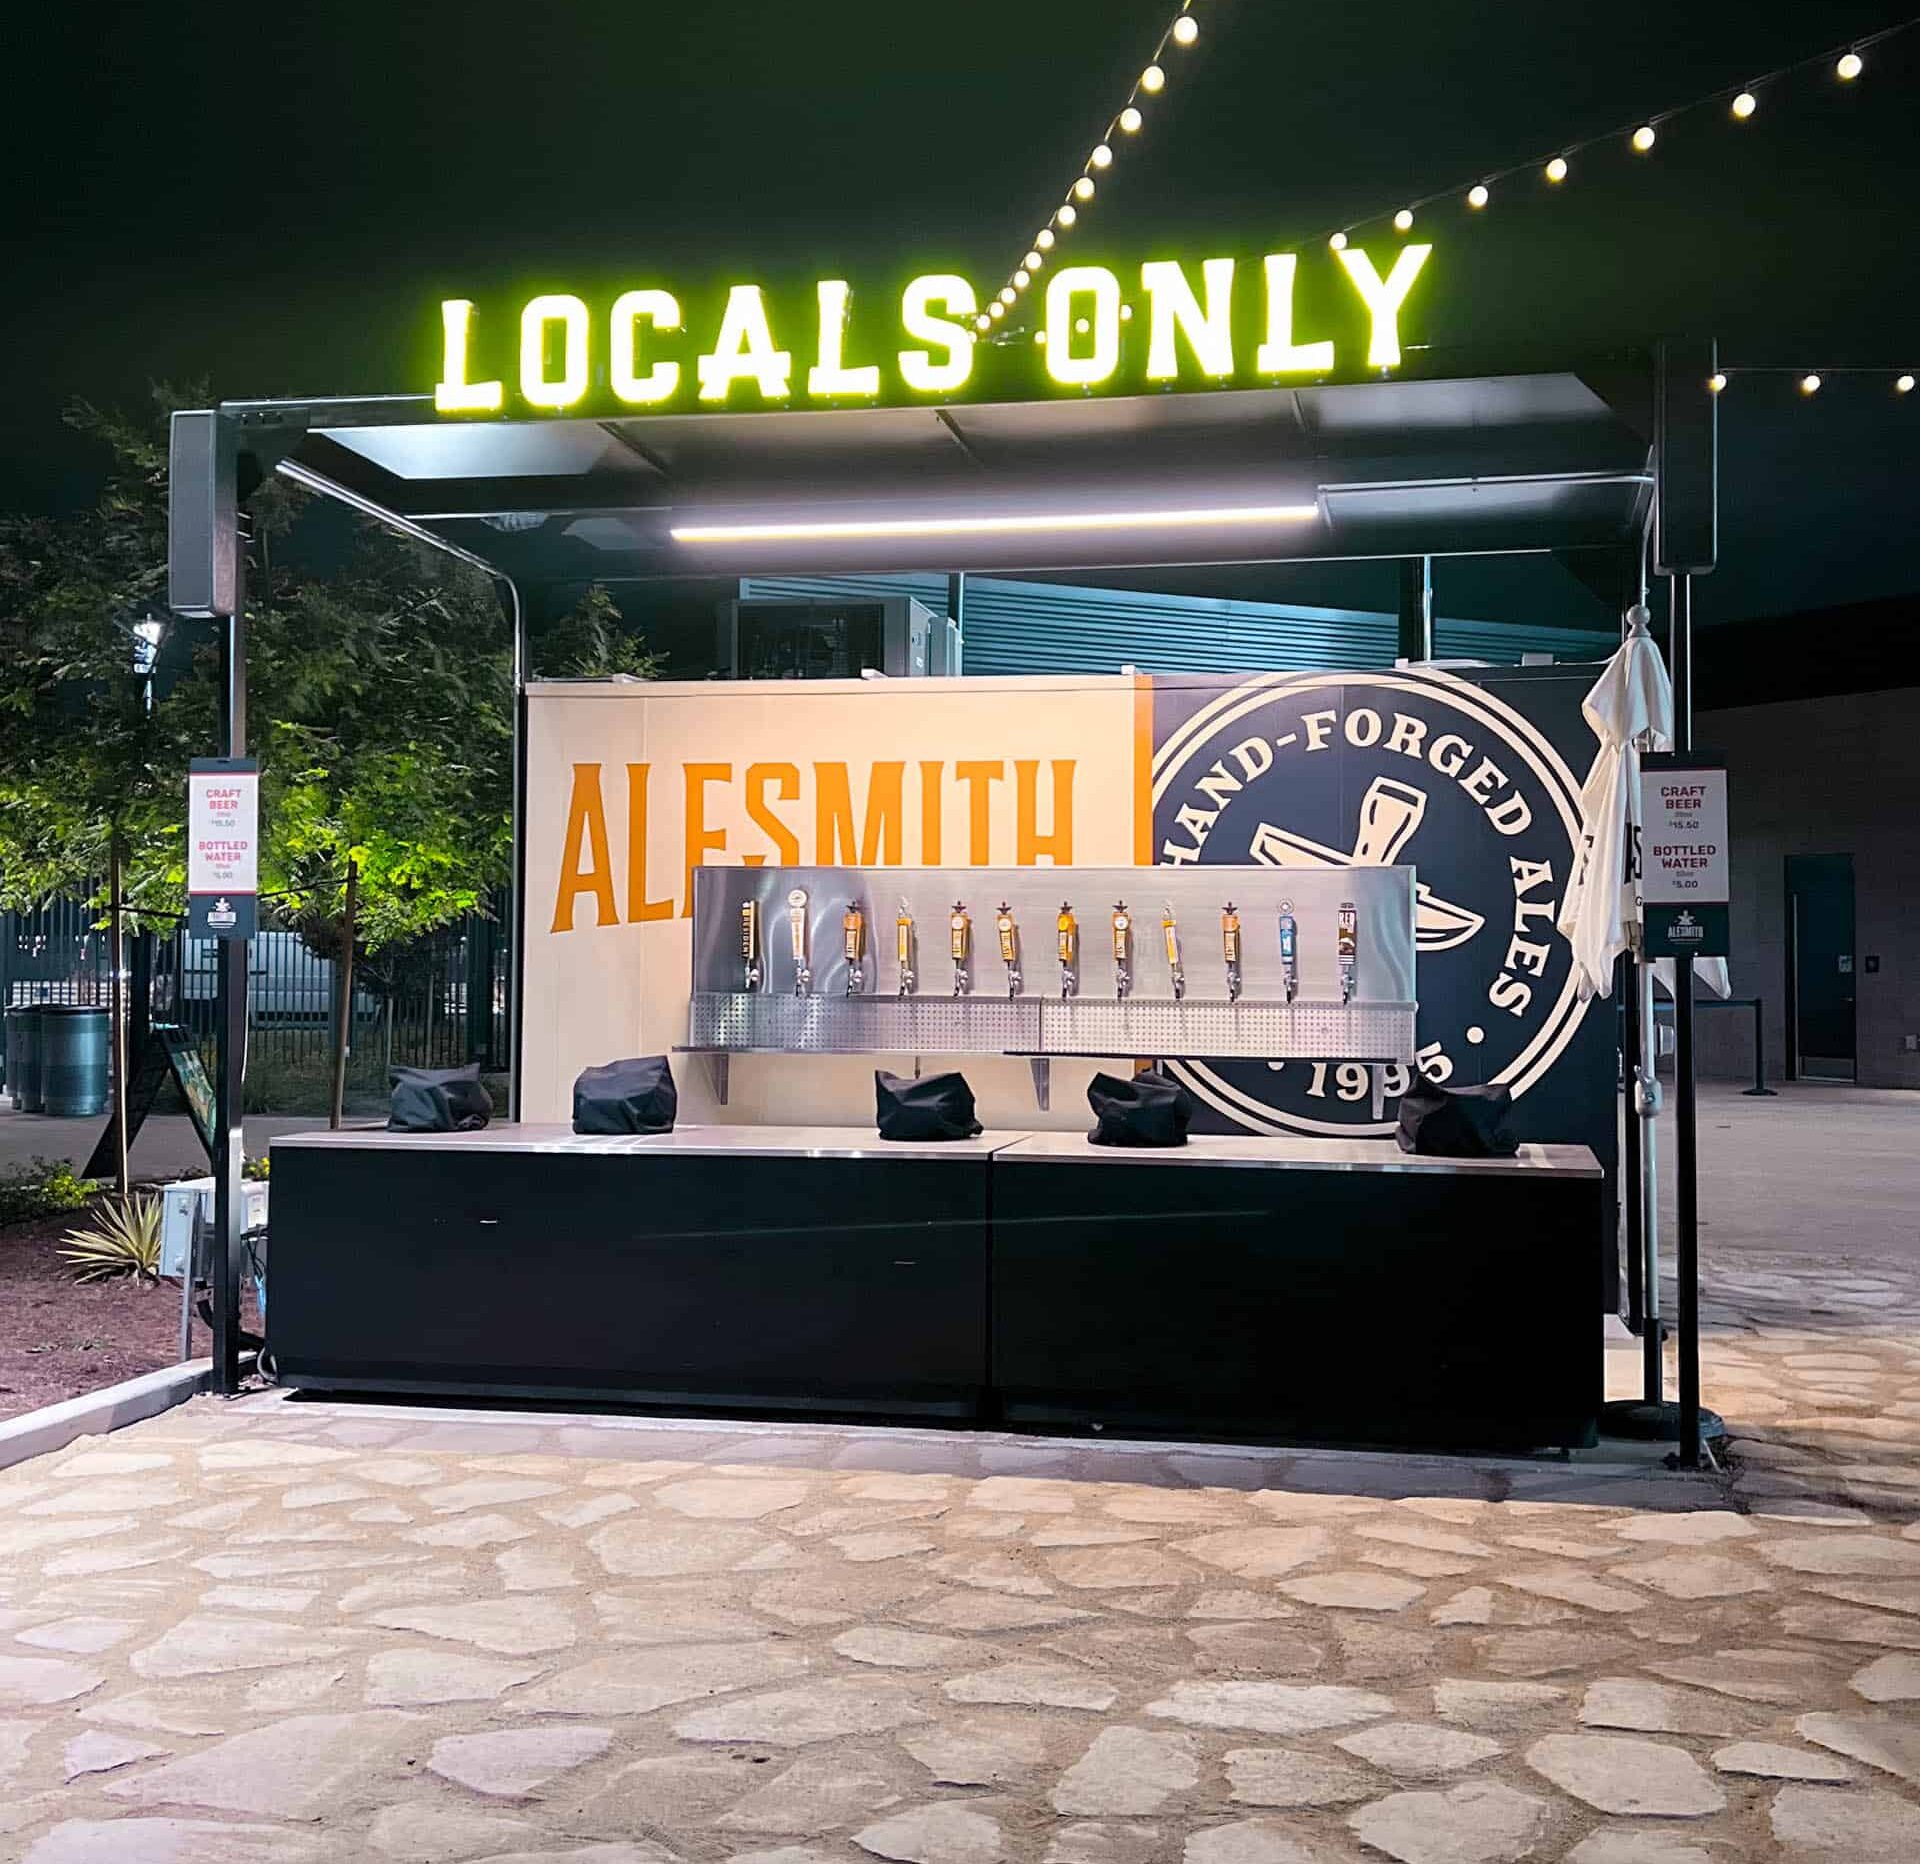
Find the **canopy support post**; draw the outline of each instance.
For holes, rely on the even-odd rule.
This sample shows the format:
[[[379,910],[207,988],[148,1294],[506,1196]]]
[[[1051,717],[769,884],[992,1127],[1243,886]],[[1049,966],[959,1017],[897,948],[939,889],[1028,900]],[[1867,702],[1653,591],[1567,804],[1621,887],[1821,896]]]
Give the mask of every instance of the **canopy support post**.
[[[1701,1428],[1698,1313],[1697,1117],[1695,1071],[1695,975],[1690,958],[1675,960],[1676,1236],[1677,1313],[1679,1360],[1679,1462],[1683,1468],[1698,1468],[1701,1456]],[[1675,750],[1682,758],[1693,753],[1691,577],[1684,569],[1671,578],[1674,712]]]

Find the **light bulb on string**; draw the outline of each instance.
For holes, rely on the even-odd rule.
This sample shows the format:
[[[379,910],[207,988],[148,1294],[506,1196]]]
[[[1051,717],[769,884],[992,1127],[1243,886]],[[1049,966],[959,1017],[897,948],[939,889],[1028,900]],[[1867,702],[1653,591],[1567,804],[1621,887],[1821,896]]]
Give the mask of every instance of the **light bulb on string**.
[[[1564,156],[1555,156],[1546,164],[1544,172],[1547,182],[1557,185],[1565,180],[1569,171],[1569,164]]]
[[[1174,41],[1183,46],[1188,46],[1194,43],[1199,35],[1198,22],[1189,14],[1184,13],[1175,20],[1170,33]]]
[[[991,317],[985,313],[980,313],[975,320],[976,328],[983,332],[989,329],[991,324]]]
[[[1015,299],[1015,293],[1013,287],[1009,286],[1003,288],[998,295],[998,302],[1004,306],[1011,306]]]
[[[1043,253],[1051,250],[1056,242],[1056,237],[1051,228],[1044,228],[1035,236],[1034,246]]]
[[[1896,394],[1905,395],[1911,393],[1915,385],[1915,376],[1910,373],[1903,373],[1895,379],[1894,387]]]
[[[1720,394],[1726,389],[1728,378],[1724,373],[1717,372],[1708,378],[1707,385],[1709,393],[1716,395]]]
[[[1073,185],[1073,193],[1078,200],[1084,202],[1092,199],[1096,191],[1096,185],[1091,177],[1083,174]]]
[[[1023,267],[1016,270],[1013,276],[1014,287],[1018,290],[1023,290],[1031,283],[1031,273]]]
[[[1139,88],[1148,94],[1156,94],[1162,90],[1165,82],[1165,73],[1158,64],[1151,64],[1142,71],[1139,81]]]
[[[1798,385],[1800,392],[1805,396],[1810,397],[1818,392],[1822,385],[1822,378],[1816,373],[1810,372],[1802,377]]]
[[[1077,221],[1077,211],[1071,203],[1065,203],[1058,209],[1056,217],[1061,227],[1070,229]]]
[[[997,321],[1004,316],[1005,305],[997,298],[988,307],[989,315],[993,320]]]
[[[1634,131],[1631,140],[1631,145],[1637,153],[1645,154],[1651,151],[1656,141],[1656,132],[1653,124],[1643,124]]]
[[[1111,165],[1113,158],[1113,151],[1109,145],[1103,142],[1094,147],[1090,155],[1091,165],[1095,168],[1104,169]]]
[[[1414,223],[1414,216],[1412,210],[1408,208],[1403,208],[1396,212],[1393,218],[1393,225],[1396,230],[1403,233],[1410,231]]]
[[[1343,231],[1337,231],[1330,236],[1328,243],[1331,250],[1338,252],[1346,249],[1348,242],[1348,235]]]
[[[1143,125],[1143,115],[1137,107],[1130,105],[1122,110],[1118,119],[1119,129],[1130,135],[1138,132]]]
[[[1030,251],[1025,255],[1024,264],[1029,272],[1037,272],[1044,264],[1043,256],[1037,251]]]
[[[1731,113],[1736,120],[1744,121],[1752,117],[1757,108],[1757,98],[1751,91],[1743,90],[1732,100]]]
[[[1490,192],[1486,184],[1475,184],[1468,192],[1466,196],[1468,207],[1477,210],[1485,208],[1490,201]]]
[[[1863,68],[1863,60],[1857,52],[1850,50],[1839,58],[1835,67],[1836,76],[1843,82],[1851,82],[1861,75]]]

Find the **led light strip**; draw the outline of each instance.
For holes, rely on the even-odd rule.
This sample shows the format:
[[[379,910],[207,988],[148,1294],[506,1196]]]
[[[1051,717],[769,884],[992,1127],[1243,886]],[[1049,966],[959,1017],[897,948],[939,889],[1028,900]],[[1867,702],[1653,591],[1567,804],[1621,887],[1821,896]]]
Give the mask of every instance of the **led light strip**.
[[[735,543],[981,535],[1048,534],[1157,528],[1201,528],[1314,522],[1320,516],[1317,504],[1177,509],[1173,510],[910,519],[880,519],[672,526],[669,535],[677,543]]]

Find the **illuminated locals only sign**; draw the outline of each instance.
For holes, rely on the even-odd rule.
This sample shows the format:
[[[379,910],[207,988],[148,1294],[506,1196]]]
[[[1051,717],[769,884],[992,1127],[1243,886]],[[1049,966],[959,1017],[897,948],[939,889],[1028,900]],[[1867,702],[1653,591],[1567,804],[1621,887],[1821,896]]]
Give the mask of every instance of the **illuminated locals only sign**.
[[[1026,400],[1051,396],[1291,383],[1394,369],[1403,360],[1403,316],[1432,252],[1430,244],[1407,243],[1384,265],[1352,243],[1304,265],[1295,253],[1272,253],[1248,264],[1231,257],[1150,261],[1125,269],[1093,264],[1066,265],[1034,283],[1040,303],[1031,329],[1007,330],[965,276],[946,272],[922,273],[895,290],[857,292],[846,279],[820,278],[795,291],[742,282],[695,295],[650,282],[600,297],[548,291],[498,309],[460,298],[442,301],[437,411],[458,417],[862,407],[929,401]]]

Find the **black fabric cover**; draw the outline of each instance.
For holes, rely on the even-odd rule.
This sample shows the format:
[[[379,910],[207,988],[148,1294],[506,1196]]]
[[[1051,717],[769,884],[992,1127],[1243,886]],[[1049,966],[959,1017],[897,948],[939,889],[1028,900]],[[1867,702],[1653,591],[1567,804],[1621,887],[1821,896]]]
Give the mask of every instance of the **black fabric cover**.
[[[1517,1152],[1517,1141],[1511,1129],[1511,1091],[1506,1085],[1470,1086],[1450,1090],[1420,1075],[1401,1098],[1396,1139],[1401,1150],[1418,1155],[1460,1158],[1511,1157]]]
[[[877,1130],[882,1139],[900,1141],[950,1140],[974,1137],[984,1130],[975,1116],[974,1094],[962,1074],[956,1072],[913,1078],[896,1076],[883,1070],[875,1070]]]
[[[1159,1070],[1149,1070],[1125,1079],[1097,1073],[1088,1087],[1088,1098],[1097,1121],[1088,1138],[1095,1144],[1135,1147],[1170,1147],[1184,1145],[1194,1108],[1192,1097],[1178,1082]]]
[[[489,1123],[493,1101],[481,1081],[478,1062],[449,1070],[395,1066],[391,1071],[391,1094],[388,1130],[407,1132],[477,1131]]]
[[[573,1090],[573,1130],[580,1134],[606,1135],[659,1134],[673,1131],[677,1110],[677,1091],[666,1055],[622,1059],[581,1071]]]

